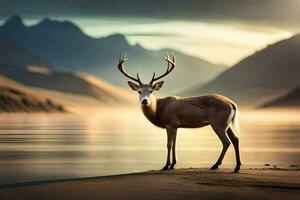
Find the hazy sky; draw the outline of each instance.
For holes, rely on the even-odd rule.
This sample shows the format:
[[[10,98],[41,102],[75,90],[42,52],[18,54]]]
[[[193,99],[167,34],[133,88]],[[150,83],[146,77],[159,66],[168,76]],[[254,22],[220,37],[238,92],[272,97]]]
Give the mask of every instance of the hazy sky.
[[[97,37],[103,36],[114,33],[121,33],[126,34],[129,41],[133,44],[138,42],[145,47],[155,49],[165,47],[171,47],[208,60],[214,63],[220,63],[228,65],[232,65],[242,58],[269,44],[297,33],[300,27],[300,0],[178,0],[91,0],[87,1],[79,0],[28,0],[24,1],[18,0],[0,0],[0,19],[3,20],[14,14],[18,14],[25,18],[26,24],[32,24],[45,17],[49,17],[62,20],[71,20],[82,27],[84,32],[90,35]]]

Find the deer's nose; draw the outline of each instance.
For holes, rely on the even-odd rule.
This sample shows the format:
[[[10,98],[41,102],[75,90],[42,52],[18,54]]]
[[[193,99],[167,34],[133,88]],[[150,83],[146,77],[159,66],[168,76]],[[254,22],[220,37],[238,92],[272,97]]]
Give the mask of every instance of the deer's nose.
[[[147,99],[143,99],[141,103],[145,105],[148,104],[148,100]]]

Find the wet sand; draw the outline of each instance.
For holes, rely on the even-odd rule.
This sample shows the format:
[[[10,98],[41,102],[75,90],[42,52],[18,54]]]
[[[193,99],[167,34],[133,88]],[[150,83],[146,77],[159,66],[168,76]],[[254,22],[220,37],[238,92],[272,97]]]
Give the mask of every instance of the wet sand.
[[[0,199],[3,200],[34,200],[59,200],[71,199],[75,200],[83,199],[87,200],[92,199],[140,199],[162,199],[166,200],[187,199],[264,199],[296,199],[300,199],[300,170],[271,169],[242,169],[239,174],[232,173],[230,169],[221,169],[216,171],[212,171],[208,169],[177,169],[169,171],[151,171],[139,173],[111,176],[97,177],[78,179],[24,183],[7,185],[0,186]]]

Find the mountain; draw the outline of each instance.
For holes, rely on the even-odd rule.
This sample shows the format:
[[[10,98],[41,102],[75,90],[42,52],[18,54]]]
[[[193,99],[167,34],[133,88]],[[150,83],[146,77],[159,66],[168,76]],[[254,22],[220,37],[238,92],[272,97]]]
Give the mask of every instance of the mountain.
[[[8,63],[16,65],[35,65],[50,66],[50,64],[40,57],[32,53],[25,49],[18,46],[12,41],[2,34],[0,34],[0,63]]]
[[[296,107],[300,108],[300,87],[297,87],[297,88],[291,91],[286,94],[281,96],[278,98],[272,100],[268,102],[267,102],[260,106],[260,108],[268,108],[291,107]]]
[[[299,85],[300,81],[299,77],[300,71],[300,33],[288,39],[280,41],[265,48],[244,59],[229,69],[222,73],[213,80],[201,86],[195,87],[184,93],[192,94],[214,92],[226,95],[244,104],[249,105],[261,104],[262,102],[279,95]]]
[[[143,75],[145,83],[151,77],[152,71],[163,72],[166,64],[163,59],[166,52],[174,52],[178,61],[177,66],[173,73],[166,79],[168,83],[165,88],[168,90],[176,90],[188,87],[195,84],[201,84],[213,78],[221,72],[225,68],[221,66],[217,66],[203,60],[182,53],[171,49],[160,50],[156,51],[148,50],[138,44],[134,45],[129,44],[124,35],[116,34],[101,38],[93,38],[83,33],[78,26],[68,21],[60,21],[52,20],[47,18],[32,26],[25,26],[20,16],[13,16],[4,23],[0,28],[0,32],[21,47],[41,57],[51,64],[57,69],[62,70],[72,71],[76,70],[85,72],[95,75],[112,83],[125,86],[124,79],[117,69],[116,65],[118,58],[121,53],[126,51],[129,57],[128,66],[128,70],[134,74],[139,70]]]
[[[4,77],[0,75],[0,113],[21,112],[25,112],[29,113],[34,112],[67,112],[62,104],[58,103],[54,100],[39,94],[37,94],[32,91],[24,86]]]
[[[87,74],[82,73],[60,72],[55,71],[37,66],[30,66],[28,67],[24,66],[20,66],[5,64],[0,64],[0,74],[11,79],[30,87],[39,88],[73,94],[89,97],[96,98],[100,102],[106,104],[123,104],[131,102],[131,96],[125,91],[119,88],[107,83]]]

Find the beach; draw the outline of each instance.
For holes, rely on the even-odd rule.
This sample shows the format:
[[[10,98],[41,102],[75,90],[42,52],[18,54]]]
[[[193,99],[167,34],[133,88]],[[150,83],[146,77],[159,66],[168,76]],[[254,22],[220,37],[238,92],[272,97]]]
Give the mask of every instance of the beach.
[[[178,169],[167,171],[150,171],[138,173],[120,175],[61,180],[20,183],[0,186],[0,199],[3,200],[36,200],[40,199],[47,200],[54,200],[71,199],[76,200],[83,199],[87,200],[92,199],[124,199],[162,199],[166,200],[187,199],[260,199],[290,199],[300,199],[300,173],[299,169],[241,169],[240,173],[232,173],[231,169],[221,169],[214,171],[204,168],[196,169],[190,168],[188,169]]]

